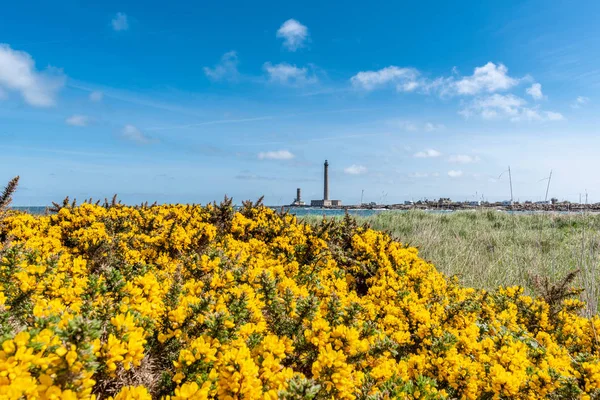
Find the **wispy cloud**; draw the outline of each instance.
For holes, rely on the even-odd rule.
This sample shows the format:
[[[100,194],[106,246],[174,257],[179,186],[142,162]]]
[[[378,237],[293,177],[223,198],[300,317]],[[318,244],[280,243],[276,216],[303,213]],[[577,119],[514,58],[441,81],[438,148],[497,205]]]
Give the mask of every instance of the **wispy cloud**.
[[[273,181],[278,179],[274,177],[263,176],[254,174],[248,172],[244,172],[235,176],[235,179],[249,181]]]
[[[420,179],[422,179],[432,177],[438,177],[439,175],[439,173],[435,172],[434,173],[424,172],[416,172],[408,174],[409,178]]]
[[[410,178],[414,178],[418,179],[425,178],[429,177],[429,173],[421,172],[413,172],[415,173],[410,173],[409,176]]]
[[[205,117],[205,114],[197,111],[197,110],[185,107],[178,104],[162,102],[125,90],[107,87],[100,87],[92,85],[88,83],[78,81],[69,78],[68,87],[90,92],[101,91],[104,97],[113,99],[141,106],[154,108],[160,110],[167,111],[184,115],[196,117]]]
[[[417,124],[411,121],[398,119],[391,119],[387,121],[387,124],[391,126],[391,127],[398,128],[405,131],[414,132],[418,130]]]
[[[367,168],[365,167],[366,166],[354,164],[350,166],[343,169],[346,174],[353,175],[359,175],[363,174],[367,172]]]
[[[73,126],[83,127],[88,125],[89,121],[89,117],[82,115],[74,115],[70,117],[69,117],[65,120],[66,124]]]
[[[130,124],[124,126],[122,133],[122,137],[128,140],[135,142],[139,144],[150,144],[153,140],[140,131],[138,128]]]
[[[89,96],[90,101],[94,102],[98,102],[102,101],[103,97],[103,92],[99,91],[92,91]]]
[[[446,128],[445,125],[441,124],[437,124],[431,123],[427,122],[429,123],[426,123],[424,128],[426,132],[430,132],[441,131],[445,129]]]
[[[448,172],[448,176],[452,178],[462,177],[461,176],[463,175],[463,171],[459,170],[451,170],[449,171]]]
[[[277,151],[260,152],[258,155],[258,159],[263,160],[290,160],[296,157],[295,156],[294,154],[287,150],[279,150]]]
[[[578,96],[575,101],[571,106],[571,107],[576,109],[580,108],[584,105],[588,103],[590,99],[588,97],[582,96]]]
[[[318,78],[305,67],[300,68],[287,63],[282,63],[273,65],[269,62],[266,62],[263,67],[268,76],[269,82],[292,86],[304,86],[310,84],[318,83]]]
[[[535,83],[530,86],[530,87],[526,89],[526,93],[530,95],[534,100],[540,100],[544,98],[544,96],[542,92],[542,85],[539,83]]]
[[[438,151],[433,149],[426,149],[426,150],[415,153],[414,156],[416,158],[435,158],[441,156],[441,152]]]
[[[128,17],[125,13],[119,12],[118,12],[112,20],[111,22],[112,24],[113,30],[118,31],[124,31],[129,29],[129,26]]]
[[[549,111],[546,111],[545,114],[545,118],[549,121],[560,121],[565,120],[564,116],[561,113]]]
[[[204,71],[207,77],[212,80],[218,81],[225,80],[229,80],[234,81],[239,78],[239,73],[237,67],[239,62],[237,54],[235,51],[229,51],[222,56],[220,61],[214,68],[204,67]]]
[[[475,163],[480,161],[480,160],[479,156],[461,155],[451,155],[448,160],[449,162],[463,164]]]
[[[277,38],[283,39],[283,46],[288,50],[294,52],[299,49],[305,46],[309,36],[308,29],[305,25],[294,19],[290,19],[285,21],[278,30],[276,34]]]
[[[61,70],[51,67],[43,71],[37,71],[35,67],[35,63],[32,57],[26,52],[14,50],[7,44],[0,44],[0,88],[7,92],[16,92],[20,94],[27,104],[38,107],[47,107],[55,105],[57,92],[64,86],[66,78]]]
[[[467,118],[474,116],[479,116],[484,119],[508,119],[514,122],[525,121],[536,121],[540,122],[565,120],[561,113],[541,110],[539,106],[531,107],[527,107],[527,101],[522,98],[511,94],[506,95],[494,94],[489,96],[476,98],[461,110],[458,113]]]
[[[202,126],[236,123],[252,122],[268,120],[274,119],[274,116],[262,116],[260,117],[247,118],[231,119],[221,119],[188,124],[170,126],[156,127],[151,127],[145,128],[145,131],[158,131],[180,129],[184,129]]]

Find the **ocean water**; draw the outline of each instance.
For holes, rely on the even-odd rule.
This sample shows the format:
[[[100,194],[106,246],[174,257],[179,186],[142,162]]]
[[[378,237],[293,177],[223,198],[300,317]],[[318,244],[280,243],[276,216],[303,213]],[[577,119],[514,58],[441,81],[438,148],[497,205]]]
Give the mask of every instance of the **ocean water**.
[[[12,207],[12,209],[20,211],[29,213],[35,215],[40,215],[45,214],[47,207],[43,206],[14,206],[16,207]]]

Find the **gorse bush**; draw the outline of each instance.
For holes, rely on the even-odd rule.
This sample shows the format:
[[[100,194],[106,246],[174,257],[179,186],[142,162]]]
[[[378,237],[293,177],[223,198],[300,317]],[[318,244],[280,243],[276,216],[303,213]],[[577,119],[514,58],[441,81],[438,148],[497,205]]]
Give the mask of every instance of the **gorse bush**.
[[[599,342],[600,318],[584,318],[578,313],[583,304],[573,297],[560,298],[552,307],[541,298],[526,297],[518,286],[489,291],[462,287],[456,280],[447,278],[410,248],[349,218],[310,225],[257,204],[247,203],[236,213],[230,201],[204,207],[187,205],[127,207],[114,202],[104,206],[89,204],[73,207],[67,202],[53,215],[36,217],[10,211],[1,225],[0,237],[6,239],[0,255],[0,399],[40,398],[189,399],[386,399],[599,398],[600,390]]]

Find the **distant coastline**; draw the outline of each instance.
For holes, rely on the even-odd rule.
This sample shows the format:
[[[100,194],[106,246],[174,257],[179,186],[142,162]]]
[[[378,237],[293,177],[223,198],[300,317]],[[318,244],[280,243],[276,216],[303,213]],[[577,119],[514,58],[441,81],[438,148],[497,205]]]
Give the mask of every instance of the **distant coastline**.
[[[486,210],[512,212],[581,212],[600,212],[600,203],[588,204],[570,203],[564,202],[552,204],[522,203],[515,203],[511,205],[504,205],[500,203],[486,203],[479,205],[470,205],[466,203],[448,203],[425,202],[408,205],[404,204],[372,204],[317,207],[308,205],[303,206],[289,205],[267,206],[276,210],[283,210],[300,216],[305,215],[342,215],[347,213],[358,216],[368,216],[382,212],[393,211],[405,211],[418,210],[426,212],[443,213],[462,211]],[[48,212],[49,206],[15,206],[11,209],[36,215],[42,215]]]

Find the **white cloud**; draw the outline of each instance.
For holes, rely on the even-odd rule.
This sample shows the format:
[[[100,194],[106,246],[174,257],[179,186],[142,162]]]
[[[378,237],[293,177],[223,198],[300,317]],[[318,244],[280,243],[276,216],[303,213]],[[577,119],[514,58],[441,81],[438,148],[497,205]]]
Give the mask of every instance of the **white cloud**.
[[[533,99],[538,100],[545,98],[542,92],[542,88],[540,83],[534,83],[530,87],[526,89],[526,93],[530,95]]]
[[[431,132],[444,130],[445,129],[445,125],[441,124],[437,124],[431,123],[427,122],[429,123],[426,123],[424,128],[426,132]]]
[[[588,103],[590,99],[588,97],[582,96],[578,96],[574,103],[571,106],[571,107],[576,109],[581,107],[587,103]]]
[[[506,90],[518,84],[519,80],[508,76],[508,68],[502,64],[497,65],[489,61],[487,64],[481,67],[476,67],[474,71],[473,75],[463,78],[453,83],[453,87],[457,94],[468,95],[475,95],[484,92],[492,93],[497,91]]]
[[[415,153],[414,156],[416,158],[433,158],[438,157],[442,154],[438,151],[433,149],[426,149],[426,150]]]
[[[463,172],[460,170],[451,170],[449,171],[448,172],[448,176],[452,178],[455,178],[459,177],[463,175]]]
[[[151,142],[151,139],[145,135],[136,127],[130,124],[124,126],[122,132],[122,136],[126,139],[133,141],[140,144],[146,144]]]
[[[237,67],[238,63],[239,63],[237,53],[234,51],[229,51],[222,56],[220,62],[214,68],[204,67],[204,71],[207,77],[211,79],[216,81],[223,80],[235,80],[238,78],[239,74]]]
[[[94,102],[98,102],[102,101],[103,97],[103,93],[100,91],[94,91],[90,93],[89,97],[90,101]]]
[[[402,68],[395,66],[391,66],[375,71],[362,71],[358,73],[351,78],[351,82],[354,87],[366,90],[373,90],[379,87],[395,84],[398,91],[403,91],[407,92],[414,91],[419,85],[417,81],[420,72],[413,68]]]
[[[300,48],[304,47],[306,42],[308,38],[308,28],[304,25],[294,19],[289,19],[283,23],[277,32],[276,37],[284,40],[283,45],[284,47],[293,52]]]
[[[358,175],[363,174],[367,172],[367,168],[364,166],[354,164],[350,166],[345,168],[344,171],[347,174],[354,175]]]
[[[441,96],[474,95],[507,90],[517,85],[521,80],[509,76],[507,67],[502,64],[489,63],[475,68],[472,76],[459,77],[453,69],[453,75],[448,77],[439,77],[432,79],[424,77],[417,69],[406,67],[391,66],[375,71],[362,71],[351,77],[351,82],[354,87],[366,90],[373,90],[378,88],[387,87],[394,84],[398,92],[412,92],[417,91],[423,94],[437,93]]]
[[[478,156],[460,155],[453,155],[449,157],[448,161],[454,163],[466,164],[478,162],[481,160]]]
[[[264,159],[277,160],[290,160],[294,158],[295,156],[294,154],[287,150],[281,150],[277,151],[261,152],[258,154],[258,158],[262,160]]]
[[[74,115],[66,119],[66,124],[73,126],[83,127],[88,125],[89,121],[89,117],[82,115]]]
[[[282,63],[274,65],[269,62],[266,62],[263,67],[267,73],[270,82],[286,85],[295,86],[302,86],[318,82],[317,77],[313,74],[309,74],[308,68],[300,68],[290,64]]]
[[[112,20],[112,26],[115,31],[121,31],[128,30],[129,26],[128,19],[127,15],[124,13],[118,12]]]
[[[0,44],[0,89],[4,92],[14,91],[19,93],[28,104],[39,107],[47,107],[56,104],[56,93],[64,86],[65,81],[65,77],[61,71],[55,68],[50,67],[45,70],[40,72],[35,69],[35,63],[32,57],[26,52],[13,50],[8,44]]]

